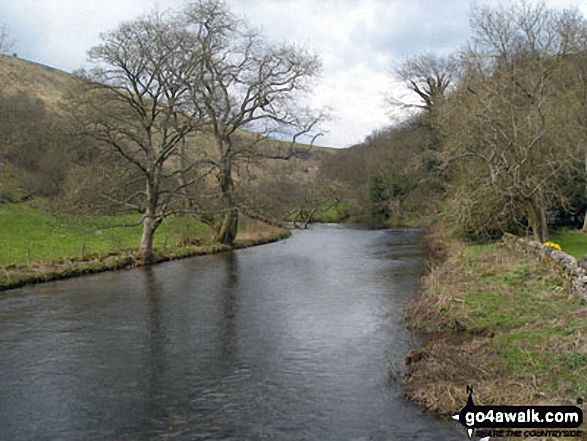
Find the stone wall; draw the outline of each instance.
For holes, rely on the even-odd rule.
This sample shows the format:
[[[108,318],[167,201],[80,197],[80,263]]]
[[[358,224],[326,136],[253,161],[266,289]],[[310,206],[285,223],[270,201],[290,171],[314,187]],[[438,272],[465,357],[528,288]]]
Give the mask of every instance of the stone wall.
[[[544,245],[537,241],[529,241],[509,233],[505,233],[502,240],[510,249],[514,249],[522,252],[526,255],[536,259],[552,268],[561,276],[570,287],[573,294],[587,300],[587,271],[584,267],[583,258],[579,263],[573,256]]]

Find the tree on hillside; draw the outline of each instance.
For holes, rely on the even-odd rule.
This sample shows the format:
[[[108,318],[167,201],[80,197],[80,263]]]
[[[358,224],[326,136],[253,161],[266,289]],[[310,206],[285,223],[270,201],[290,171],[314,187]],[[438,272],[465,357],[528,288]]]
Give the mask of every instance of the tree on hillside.
[[[140,246],[140,254],[147,261],[151,260],[154,234],[165,217],[178,212],[171,204],[201,178],[197,168],[200,163],[195,155],[178,159],[180,148],[188,135],[196,130],[199,122],[188,113],[186,104],[194,93],[191,80],[201,66],[201,53],[193,44],[194,39],[177,18],[156,13],[122,24],[115,30],[101,36],[102,43],[89,50],[89,58],[96,68],[82,76],[70,98],[72,115],[80,132],[103,144],[114,152],[136,172],[131,177],[132,184],[140,183],[140,188],[122,200],[111,200],[116,204],[141,212],[143,231]]]
[[[355,212],[354,216],[363,216],[370,211],[369,200],[369,186],[368,177],[371,172],[371,161],[370,148],[363,145],[359,145],[346,149],[341,149],[334,155],[330,155],[323,160],[320,169],[320,174],[327,180],[333,183],[339,187],[337,193],[340,200],[351,204]]]
[[[239,210],[235,178],[235,171],[238,166],[262,158],[287,159],[292,155],[294,143],[304,135],[308,135],[312,143],[317,135],[314,131],[324,116],[303,106],[303,100],[320,69],[320,63],[317,57],[294,45],[273,45],[265,41],[262,36],[250,29],[245,22],[230,12],[225,3],[217,0],[202,0],[188,5],[185,14],[190,33],[195,37],[195,48],[177,46],[183,51],[196,51],[200,57],[198,67],[184,79],[190,86],[190,111],[201,121],[205,121],[216,142],[216,152],[210,158],[215,167],[217,180],[223,202],[224,214],[218,237],[221,243],[230,244],[234,242],[237,233]],[[274,142],[267,142],[268,136],[288,137],[291,141],[285,149]],[[247,134],[241,129],[246,129],[252,132]]]
[[[414,115],[412,121],[412,127],[405,131],[408,133],[427,132],[426,139],[421,139],[419,146],[412,149],[416,153],[413,157],[411,163],[413,169],[410,174],[418,176],[422,184],[418,187],[427,189],[438,195],[445,186],[447,164],[452,160],[444,152],[444,145],[443,133],[441,125],[442,111],[450,94],[457,88],[460,75],[460,66],[455,55],[438,56],[432,53],[426,53],[407,59],[396,71],[399,77],[418,99],[419,103],[414,106],[422,110]],[[394,188],[386,193],[396,195],[393,199],[406,198],[409,193],[404,190],[398,190],[405,187],[405,181],[396,178],[406,174],[405,169],[400,169],[391,173],[379,172],[377,179],[381,180],[385,176],[385,180],[389,181],[389,176],[395,176],[394,183],[388,182]],[[413,175],[406,180],[412,182],[411,186],[415,189]]]

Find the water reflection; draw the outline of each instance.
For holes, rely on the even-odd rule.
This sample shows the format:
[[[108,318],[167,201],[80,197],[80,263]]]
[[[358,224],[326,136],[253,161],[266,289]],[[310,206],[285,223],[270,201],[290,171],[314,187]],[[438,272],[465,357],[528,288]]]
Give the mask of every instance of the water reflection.
[[[221,320],[219,326],[220,333],[219,338],[221,345],[224,362],[231,363],[235,358],[236,328],[235,320],[237,312],[237,302],[236,298],[238,279],[238,258],[236,253],[231,252],[226,255],[223,261],[225,272],[221,286],[220,291]]]
[[[163,401],[160,392],[165,386],[164,377],[166,362],[166,341],[165,328],[163,324],[163,301],[161,297],[161,290],[155,274],[150,266],[139,271],[144,279],[144,291],[136,294],[144,295],[146,306],[146,317],[145,321],[146,329],[147,349],[143,365],[146,372],[146,398],[140,421],[147,425],[149,431],[156,430],[152,423],[157,419],[152,417],[165,415],[162,407]]]

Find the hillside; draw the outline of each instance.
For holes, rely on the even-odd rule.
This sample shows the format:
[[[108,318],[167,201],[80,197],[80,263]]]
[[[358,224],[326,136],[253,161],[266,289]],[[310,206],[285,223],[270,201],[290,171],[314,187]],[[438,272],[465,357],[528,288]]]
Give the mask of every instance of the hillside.
[[[51,108],[56,108],[66,87],[72,82],[73,76],[65,72],[44,65],[21,59],[0,54],[0,90],[7,93],[16,92],[24,92],[35,96],[41,99]]]
[[[49,161],[55,169],[60,167],[54,153],[49,152],[50,123],[44,132],[37,129],[44,111],[50,120],[52,115],[60,115],[63,97],[76,78],[74,75],[44,65],[5,55],[0,55],[0,92],[13,101],[6,101],[4,108],[7,113],[2,127],[7,141],[4,146],[0,145],[0,152],[4,162],[14,165],[11,175],[0,176],[0,202],[3,192],[9,194],[3,199],[18,200],[39,194],[35,188],[42,188],[44,184],[38,183],[31,185],[33,181],[47,181],[41,174],[47,169],[44,163]],[[289,161],[257,161],[247,168],[247,174],[240,177],[244,180],[251,178],[255,182],[276,180],[283,176],[298,182],[310,182],[317,174],[324,159],[337,152],[337,149],[322,147],[312,147],[300,144]],[[197,133],[190,137],[192,143],[201,151],[212,151],[215,147],[211,139],[202,133]],[[260,144],[258,148],[270,148],[289,145],[278,141]],[[36,140],[29,141],[29,133],[37,133]],[[14,96],[19,93],[24,93],[29,101]],[[33,101],[39,99],[44,105],[42,110]],[[250,132],[241,132],[243,140],[251,136]],[[61,144],[54,144],[53,148],[62,151]],[[27,174],[26,183],[18,177]],[[41,160],[26,160],[33,155]],[[58,190],[52,190],[49,194],[56,194]],[[35,107],[40,114],[33,114]],[[58,180],[64,179],[61,172]],[[14,190],[22,186],[24,190]],[[54,187],[61,185],[57,182]]]
[[[48,66],[15,57],[0,54],[0,91],[9,93],[18,92],[27,93],[43,100],[49,108],[56,110],[67,87],[71,85],[75,77],[71,74]],[[336,153],[338,149],[327,147],[312,147],[311,151],[308,151],[309,146],[300,144],[301,153],[296,153],[295,157],[304,161],[309,161],[313,162],[322,160],[328,154]]]

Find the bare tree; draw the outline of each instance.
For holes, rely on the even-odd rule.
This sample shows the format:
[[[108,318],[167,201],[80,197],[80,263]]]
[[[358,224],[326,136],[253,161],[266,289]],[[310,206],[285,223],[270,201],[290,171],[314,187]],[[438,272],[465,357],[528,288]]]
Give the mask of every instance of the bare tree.
[[[417,106],[430,112],[437,106],[443,102],[448,92],[456,79],[458,65],[454,56],[438,56],[431,53],[427,53],[407,59],[397,71],[400,78],[421,100],[422,104]]]
[[[566,54],[564,72],[558,81],[560,94],[565,97],[564,107],[570,110],[574,117],[568,121],[560,121],[567,124],[567,130],[569,134],[574,133],[582,146],[583,166],[583,195],[587,199],[587,24],[582,16],[576,13],[566,20],[566,27],[565,34],[569,36],[569,49]],[[582,231],[587,233],[587,213],[584,214]]]
[[[565,34],[570,17],[567,13],[557,13],[541,5],[533,6],[524,3],[500,9],[481,8],[471,17],[475,36],[466,60],[466,74],[463,78],[463,85],[450,100],[443,125],[448,136],[447,144],[454,154],[481,164],[481,168],[471,165],[471,169],[484,173],[485,184],[491,186],[503,199],[524,209],[537,241],[546,241],[548,236],[546,210],[549,200],[558,197],[554,181],[570,164],[570,155],[564,153],[566,136],[559,124],[565,117],[566,109],[558,104],[555,79],[564,65],[561,60],[569,53],[569,35]]]
[[[188,42],[193,40],[176,18],[155,13],[121,25],[115,30],[101,36],[103,42],[89,51],[89,59],[97,67],[83,76],[71,98],[73,115],[79,124],[81,132],[99,141],[112,150],[135,170],[132,181],[141,183],[141,188],[121,200],[115,199],[110,202],[141,212],[143,230],[139,253],[146,262],[152,260],[153,236],[165,217],[176,213],[171,204],[201,178],[195,171],[199,163],[196,158],[178,160],[180,147],[188,135],[197,129],[198,120],[186,112],[192,78],[200,65],[200,53]]]
[[[225,3],[218,0],[203,0],[188,5],[185,14],[191,34],[196,37],[197,52],[201,58],[198,69],[185,79],[190,83],[190,111],[201,121],[205,121],[214,137],[216,149],[211,158],[217,172],[216,176],[225,211],[218,237],[221,242],[227,244],[233,243],[237,233],[239,208],[235,184],[235,168],[242,164],[262,158],[287,159],[292,155],[294,144],[304,135],[308,135],[311,143],[317,137],[314,131],[324,116],[303,106],[302,101],[320,70],[320,63],[317,57],[294,45],[283,44],[277,46],[269,44],[257,33],[249,29],[246,23],[230,12]],[[268,141],[269,136],[287,137],[291,141],[285,149],[279,147],[279,143]],[[248,135],[243,129],[249,130]]]

